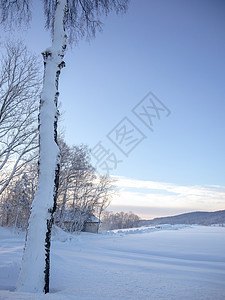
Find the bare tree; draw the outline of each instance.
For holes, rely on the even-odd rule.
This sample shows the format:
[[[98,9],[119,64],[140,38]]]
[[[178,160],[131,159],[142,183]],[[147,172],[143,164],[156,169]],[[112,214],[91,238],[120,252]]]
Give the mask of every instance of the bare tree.
[[[59,95],[58,88],[60,71],[65,65],[63,59],[66,46],[67,32],[70,42],[77,41],[80,37],[85,36],[89,38],[95,35],[96,30],[101,28],[101,23],[99,17],[102,14],[107,15],[110,11],[123,12],[127,10],[128,0],[44,0],[45,7],[46,23],[47,27],[52,29],[52,45],[43,52],[44,63],[45,67],[44,82],[41,97],[39,120],[40,130],[39,178],[37,188],[36,196],[33,202],[25,248],[22,267],[19,278],[18,285],[19,290],[24,291],[49,292],[49,274],[50,262],[49,258],[51,231],[53,220],[53,215],[56,208],[57,191],[59,180],[59,150],[57,142],[58,99]],[[12,21],[18,20],[14,18],[19,14],[19,22],[24,18],[20,17],[24,15],[27,22],[30,15],[29,5],[30,1],[26,0],[16,0],[12,1],[0,0],[0,6],[2,13],[2,20],[5,21],[8,15]]]
[[[37,174],[37,165],[33,164],[27,163],[25,167],[22,175],[18,176],[11,181],[7,188],[1,196],[0,207],[1,222],[1,226],[10,226],[10,227],[26,229],[28,225],[28,219],[30,214],[30,210],[31,204],[34,198],[36,188]]]
[[[103,176],[99,177],[92,173],[87,172],[81,177],[79,176],[74,180],[72,188],[72,199],[67,199],[69,205],[67,206],[72,213],[73,213],[72,218],[71,226],[68,231],[79,231],[83,229],[85,223],[92,214],[98,215],[99,219],[100,218],[102,211],[109,205],[110,201],[110,195],[112,192],[112,181],[110,178]]]
[[[102,212],[109,204],[111,195],[113,190],[112,185],[112,180],[106,176],[98,177],[93,166],[90,164],[90,149],[84,145],[70,147],[62,140],[60,140],[61,159],[60,168],[59,190],[58,191],[57,206],[58,206],[56,215],[57,219],[57,224],[64,229],[71,231],[81,231],[83,228],[85,223],[92,213],[96,214],[100,218]]]
[[[66,217],[68,206],[71,206],[72,211],[76,214],[77,220],[79,216],[77,208],[78,208],[76,200],[81,196],[81,190],[91,182],[91,178],[95,178],[97,176],[93,173],[95,171],[90,162],[90,150],[84,145],[69,147],[61,138],[59,144],[61,152],[60,168],[59,185],[57,201],[58,210],[57,215],[59,219],[59,225],[63,228],[64,218]],[[84,214],[84,208],[81,213]]]
[[[98,231],[99,231],[101,223],[101,218],[102,214],[110,204],[111,199],[112,197],[115,193],[114,185],[114,181],[108,176],[101,176],[97,190],[97,199],[96,210],[98,217],[99,221],[98,226]]]
[[[38,146],[37,133],[38,135],[37,120],[38,103],[40,92],[40,66],[37,57],[29,53],[26,47],[21,43],[8,43],[5,49],[5,53],[2,55],[0,71],[0,196],[4,191],[14,176],[19,176],[22,172],[26,163],[35,158],[35,150]]]

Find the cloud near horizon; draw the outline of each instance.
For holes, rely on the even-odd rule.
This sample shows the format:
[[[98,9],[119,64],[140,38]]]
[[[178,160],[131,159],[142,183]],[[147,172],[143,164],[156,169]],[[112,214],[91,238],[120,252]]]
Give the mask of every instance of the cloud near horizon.
[[[184,212],[200,210],[201,211],[213,211],[225,209],[225,186],[211,185],[201,185],[191,186],[177,185],[172,183],[151,181],[137,180],[120,176],[114,177],[119,191],[118,195],[112,201],[110,208],[116,207],[118,211],[120,207],[124,209],[131,210],[135,213],[135,209],[143,216],[150,216],[149,212],[151,207],[154,212],[154,216],[159,216],[171,214],[179,212]]]

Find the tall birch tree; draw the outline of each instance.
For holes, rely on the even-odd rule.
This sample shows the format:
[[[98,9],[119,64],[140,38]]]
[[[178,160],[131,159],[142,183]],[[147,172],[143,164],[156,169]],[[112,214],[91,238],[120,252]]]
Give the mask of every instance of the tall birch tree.
[[[85,36],[89,39],[95,36],[96,31],[100,29],[102,24],[99,18],[102,14],[106,15],[113,10],[117,13],[126,11],[129,0],[43,0],[47,27],[51,29],[52,35],[52,45],[43,52],[45,70],[40,104],[39,123],[39,141],[40,145],[39,162],[39,176],[36,194],[32,206],[22,266],[19,278],[17,289],[21,291],[38,292],[49,292],[50,247],[51,231],[53,220],[53,214],[56,208],[57,189],[59,178],[59,149],[57,144],[58,99],[59,95],[58,86],[61,69],[65,66],[63,59],[66,47],[67,37],[70,43],[77,42],[80,38]],[[2,22],[7,21],[11,24],[15,24],[15,20],[22,24],[22,21],[29,22],[30,18],[30,0],[16,0],[12,1],[4,0],[0,0],[0,7],[2,15]]]

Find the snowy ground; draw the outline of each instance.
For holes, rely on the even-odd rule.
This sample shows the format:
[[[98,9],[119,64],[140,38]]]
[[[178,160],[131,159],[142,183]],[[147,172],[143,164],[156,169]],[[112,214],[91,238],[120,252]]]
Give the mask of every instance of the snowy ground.
[[[176,226],[167,225],[159,228],[148,228],[121,230],[96,235],[84,233],[80,235],[69,235],[56,228],[54,230],[52,249],[51,293],[45,295],[14,292],[20,265],[24,241],[24,236],[20,234],[14,234],[7,229],[0,227],[0,299],[33,299],[55,299],[59,300],[76,299],[80,300],[85,299],[90,300],[107,299],[143,299],[156,300],[161,299],[214,300],[225,299],[225,227],[209,227],[195,226],[189,227],[180,225]]]

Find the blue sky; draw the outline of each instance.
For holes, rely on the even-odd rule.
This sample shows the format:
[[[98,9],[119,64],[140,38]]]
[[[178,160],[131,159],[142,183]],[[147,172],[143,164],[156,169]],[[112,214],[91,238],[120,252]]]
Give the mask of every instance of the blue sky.
[[[119,176],[120,196],[112,202],[112,209],[132,210],[145,217],[166,215],[195,210],[213,210],[225,208],[224,195],[225,143],[224,138],[225,120],[224,116],[225,108],[225,20],[224,16],[225,2],[221,0],[212,1],[204,0],[192,1],[176,0],[138,1],[132,0],[127,15],[119,16],[112,14],[105,18],[103,30],[90,44],[82,40],[77,47],[69,48],[65,57],[66,65],[60,80],[60,94],[61,108],[64,112],[61,125],[64,129],[67,142],[72,145],[84,143],[93,148],[101,141],[101,145],[118,159],[122,161],[109,173],[115,176]],[[32,51],[39,53],[51,44],[49,33],[43,30],[44,25],[41,16],[41,7],[36,6],[29,31],[20,33]],[[131,111],[149,92],[153,93],[167,109],[161,110],[160,118],[153,117],[153,132]],[[139,130],[135,137],[146,136],[126,155],[106,136],[117,134],[123,124]],[[168,185],[176,186],[172,194],[168,195]],[[165,115],[170,110],[170,116]],[[163,184],[158,189],[158,183]],[[93,157],[93,164],[97,162]],[[159,104],[154,98],[155,104]],[[128,186],[126,180],[130,180]]]

